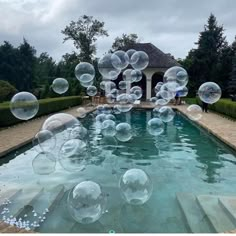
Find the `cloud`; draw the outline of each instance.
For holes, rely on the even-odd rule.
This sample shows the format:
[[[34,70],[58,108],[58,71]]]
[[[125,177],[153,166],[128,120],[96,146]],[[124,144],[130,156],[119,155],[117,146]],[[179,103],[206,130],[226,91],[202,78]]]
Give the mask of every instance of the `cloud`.
[[[15,45],[19,45],[24,37],[33,45],[39,53],[46,51],[58,61],[64,53],[76,50],[71,42],[67,42],[63,44],[63,36],[60,31],[73,20],[77,20],[79,16],[85,14],[93,16],[98,19],[105,22],[105,27],[108,31],[109,37],[99,38],[96,43],[97,47],[97,55],[100,56],[105,52],[109,50],[115,37],[119,36],[123,33],[137,33],[143,42],[151,42],[166,53],[170,53],[176,57],[185,57],[190,49],[194,47],[200,31],[202,31],[207,19],[211,13],[215,14],[219,23],[224,25],[226,30],[225,33],[229,42],[232,43],[236,34],[235,16],[236,4],[236,0],[229,0],[225,1],[219,0],[200,0],[196,1],[182,0],[170,0],[162,1],[152,0],[146,1],[128,0],[121,0],[117,1],[113,0],[43,0],[0,0],[0,19],[1,23],[0,32],[0,43],[5,40],[9,41]]]

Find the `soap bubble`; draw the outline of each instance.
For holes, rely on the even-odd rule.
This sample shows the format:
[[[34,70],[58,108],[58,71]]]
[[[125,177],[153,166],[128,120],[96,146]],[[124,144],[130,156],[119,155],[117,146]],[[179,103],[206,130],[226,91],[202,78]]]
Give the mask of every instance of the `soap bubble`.
[[[122,112],[118,109],[118,105],[114,105],[113,109],[113,113],[116,114],[120,114]]]
[[[131,63],[131,59],[132,55],[137,51],[133,49],[130,49],[126,52],[129,58],[129,63]]]
[[[108,94],[107,93],[106,98],[107,103],[110,103],[111,104],[115,102],[116,100],[116,99],[112,94]]]
[[[177,92],[180,98],[181,97],[186,97],[188,93],[188,89],[189,88],[185,87],[184,88],[178,91]]]
[[[176,95],[176,91],[171,90],[171,86],[170,85],[169,87],[170,83],[167,83],[162,85],[160,90],[159,92],[160,96],[164,99],[169,100],[173,99]]]
[[[120,81],[118,85],[121,90],[125,90],[128,89],[130,83],[126,81]]]
[[[125,69],[127,70],[123,71],[122,76],[123,80],[130,83],[132,82],[132,74],[131,74],[133,70],[131,69]]]
[[[112,120],[106,120],[102,123],[101,127],[101,131],[104,136],[114,136],[116,133],[116,123]]]
[[[164,131],[164,126],[162,120],[158,118],[154,118],[148,121],[148,131],[150,135],[157,136],[163,133]]]
[[[151,196],[153,189],[153,187],[152,182],[150,178],[143,170],[139,169],[130,169],[124,173],[120,180],[119,185],[121,192],[122,196],[125,200],[128,203],[134,205],[141,205],[148,201]]]
[[[133,106],[133,99],[131,95],[124,93],[122,95],[121,93],[118,97],[117,95],[117,102],[119,103],[117,107],[121,112],[127,112],[131,110]]]
[[[160,114],[159,116],[162,121],[166,123],[171,121],[171,119],[172,121],[175,115],[175,112],[173,111],[171,107],[165,106],[161,107],[159,110]]]
[[[134,82],[138,82],[142,80],[142,72],[139,70],[132,70],[131,73],[131,81]]]
[[[51,132],[48,130],[40,130],[35,136],[32,141],[34,147],[37,151],[42,152],[42,151],[46,152],[51,151],[55,148],[56,144],[56,139],[52,132]]]
[[[52,85],[52,89],[55,93],[59,94],[63,94],[64,93],[68,90],[69,86],[69,84],[67,80],[63,78],[56,78],[55,80],[54,78]]]
[[[104,111],[104,106],[102,105],[98,105],[96,109],[96,114],[102,114]]]
[[[119,74],[120,74],[121,70],[114,67],[113,64],[117,64],[121,63],[120,59],[116,55],[108,53],[109,54],[107,54],[101,58],[100,59],[98,62],[98,69],[102,76],[106,77],[105,78],[113,80],[116,79]]]
[[[97,123],[98,123],[102,124],[106,119],[106,114],[102,113],[103,114],[98,114],[95,119]]]
[[[134,100],[140,99],[142,96],[142,90],[139,86],[135,86],[130,89],[130,93],[135,95],[136,97],[136,99]]]
[[[53,155],[52,153],[46,152],[41,152],[33,159],[32,164],[33,170],[36,174],[43,175],[48,175],[54,172],[55,170],[56,163],[56,159]]]
[[[61,146],[61,148],[59,152],[59,156],[58,160],[61,165],[65,170],[70,171],[80,171],[85,168],[85,160],[87,157],[87,152],[86,143],[83,141],[79,139],[71,139],[67,141]]]
[[[85,62],[82,62],[78,64],[75,68],[75,75],[78,80],[82,83],[87,83],[93,80],[95,76],[95,70],[93,66],[89,63]]]
[[[106,120],[110,120],[115,121],[116,119],[114,115],[110,114],[106,115]]]
[[[158,105],[162,106],[168,104],[169,100],[167,99],[162,98],[162,92],[160,91],[156,93],[156,97],[157,99],[155,104]]]
[[[160,108],[156,107],[152,110],[153,117],[160,117],[160,114],[159,109]]]
[[[106,205],[106,200],[105,195],[102,191],[100,185],[92,181],[85,181],[76,185],[70,192],[68,196],[67,203],[68,208],[71,215],[76,221],[82,224],[88,224],[93,223],[99,219],[102,215],[105,209]]]
[[[105,91],[106,82],[108,81],[101,81],[100,84],[100,89]]]
[[[130,124],[126,123],[119,123],[116,127],[116,132],[117,130],[116,137],[117,139],[122,142],[126,142],[130,140],[132,137],[132,130]]]
[[[111,58],[112,60],[112,65],[116,68],[120,70],[121,70],[127,67],[129,63],[129,56],[126,54],[127,53],[121,50],[117,50],[119,51],[114,52]],[[113,57],[116,56],[120,59],[119,62],[116,58],[114,61]]]
[[[105,93],[108,94],[114,89],[116,89],[116,84],[115,83],[111,81],[107,81],[105,84]]]
[[[143,70],[148,66],[149,62],[149,58],[147,54],[145,52],[141,51],[138,51],[134,53],[131,58],[131,63],[130,63],[134,69],[141,70]]]
[[[188,81],[188,75],[187,71],[183,68],[178,66],[176,66],[169,68],[165,73],[163,79],[164,83],[171,82],[176,82],[178,85],[178,90],[185,87],[187,85]]]
[[[54,134],[61,132],[69,128],[71,128],[77,125],[80,125],[80,123],[78,119],[77,119],[73,116],[69,114],[63,113],[59,113],[55,114],[46,119],[43,124],[41,129],[44,130],[48,130],[52,132]]]
[[[154,90],[156,94],[159,92],[163,84],[163,82],[158,82],[155,87]]]
[[[94,86],[91,86],[87,87],[87,94],[90,96],[95,96],[97,93],[97,88]]]
[[[198,91],[198,95],[201,100],[202,101],[209,104],[212,104],[216,102],[221,98],[221,93],[222,95],[221,89],[216,83],[212,82],[208,82],[204,83],[200,86]]]
[[[87,88],[90,86],[92,86],[94,81],[92,80],[89,82],[80,82],[81,86]]]
[[[110,95],[111,93],[114,98],[116,98],[119,94],[120,93],[118,89],[115,88],[111,90],[110,93]]]
[[[151,97],[149,100],[152,105],[155,105],[156,104],[157,98],[155,97]]]
[[[28,120],[32,118],[37,114],[39,107],[39,103],[36,97],[32,94],[28,92],[20,92],[16,94],[15,94],[11,100],[10,103],[10,109],[12,114],[17,118],[21,120]]]
[[[202,117],[202,110],[200,106],[195,104],[188,106],[187,111],[187,115],[190,119],[195,121],[201,119]]]
[[[104,104],[103,107],[103,113],[106,114],[111,114],[112,110],[112,106],[111,108],[108,104]]]
[[[86,128],[81,125],[78,125],[73,128],[72,129],[70,133],[70,139],[76,139],[85,140],[87,136],[88,132]]]
[[[77,112],[77,116],[80,118],[82,118],[86,117],[87,112],[86,111],[83,107],[79,107],[76,111]]]

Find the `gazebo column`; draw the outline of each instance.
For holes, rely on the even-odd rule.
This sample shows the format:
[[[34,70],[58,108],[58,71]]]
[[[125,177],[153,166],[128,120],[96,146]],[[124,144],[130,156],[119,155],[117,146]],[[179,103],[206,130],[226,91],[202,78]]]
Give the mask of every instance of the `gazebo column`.
[[[149,100],[151,97],[152,81],[152,77],[151,74],[147,74],[146,77],[146,100]]]

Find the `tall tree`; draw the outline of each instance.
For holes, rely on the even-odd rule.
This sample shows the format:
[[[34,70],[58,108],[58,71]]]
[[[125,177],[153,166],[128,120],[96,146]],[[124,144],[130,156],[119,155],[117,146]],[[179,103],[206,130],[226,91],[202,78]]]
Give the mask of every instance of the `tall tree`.
[[[186,59],[187,61],[182,64],[187,64],[186,68],[189,72],[191,87],[196,91],[201,84],[208,81],[213,81],[220,84],[221,87],[226,85],[217,75],[220,69],[222,73],[222,64],[226,63],[226,60],[223,62],[224,56],[222,55],[226,55],[230,54],[230,50],[226,41],[224,34],[224,29],[222,25],[218,25],[216,18],[213,14],[211,14],[206,25],[204,27],[204,31],[200,32],[199,38],[196,44],[198,45],[197,49],[192,49],[189,53]],[[230,63],[227,60],[227,65]]]
[[[104,22],[101,22],[95,19],[94,20],[92,16],[83,15],[77,20],[79,21],[71,21],[69,25],[65,27],[65,29],[61,31],[66,37],[64,38],[64,42],[68,40],[73,40],[74,45],[78,50],[79,48],[80,52],[79,57],[81,61],[92,62],[93,56],[95,55],[96,51],[96,47],[94,43],[95,43],[98,37],[103,36],[108,36],[108,34],[106,30],[104,30]]]
[[[138,38],[137,34],[132,33],[130,34],[122,34],[122,36],[120,37],[116,37],[112,45],[112,50],[110,51],[115,51],[120,49],[128,47],[132,47],[133,44],[140,42],[140,40]]]

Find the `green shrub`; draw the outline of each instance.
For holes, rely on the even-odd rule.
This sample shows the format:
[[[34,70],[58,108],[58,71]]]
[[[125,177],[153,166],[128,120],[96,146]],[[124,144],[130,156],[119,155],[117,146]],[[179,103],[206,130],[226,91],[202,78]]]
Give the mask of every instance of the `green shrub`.
[[[229,99],[220,99],[219,101],[211,105],[209,105],[209,109],[216,112],[226,116],[230,117],[234,119],[236,119],[236,102],[234,102]],[[197,104],[201,106],[202,104],[201,100],[198,98],[187,98],[183,99],[185,100],[187,104]]]
[[[7,101],[9,101],[12,97],[13,95],[17,93],[17,91],[15,87],[10,84],[10,83],[6,81],[0,80],[0,102]]]
[[[72,96],[70,97],[52,98],[39,100],[39,110],[36,116],[34,117],[37,117],[60,111],[68,108],[71,107],[82,104],[82,100],[81,97],[76,96]],[[1,103],[0,106],[0,127],[3,127],[11,125],[18,123],[22,121],[14,117],[11,112],[9,106],[9,102],[5,102],[7,103]]]

